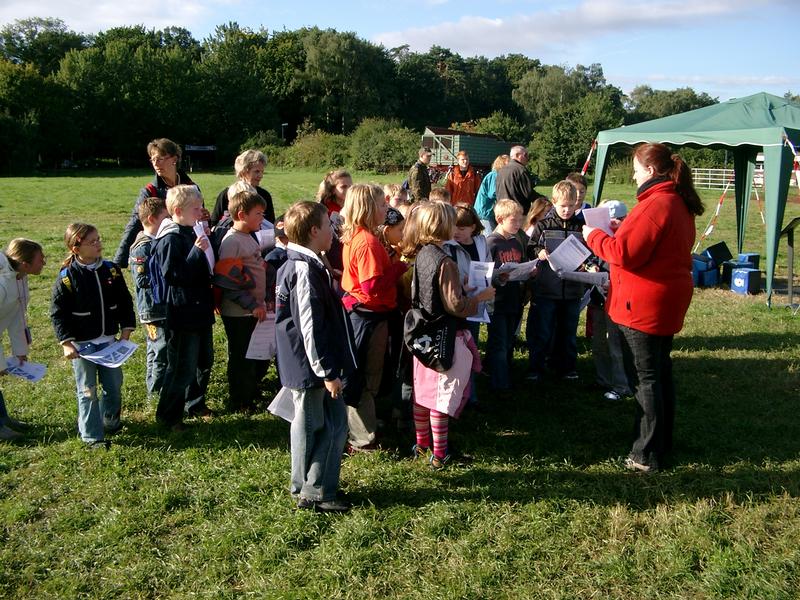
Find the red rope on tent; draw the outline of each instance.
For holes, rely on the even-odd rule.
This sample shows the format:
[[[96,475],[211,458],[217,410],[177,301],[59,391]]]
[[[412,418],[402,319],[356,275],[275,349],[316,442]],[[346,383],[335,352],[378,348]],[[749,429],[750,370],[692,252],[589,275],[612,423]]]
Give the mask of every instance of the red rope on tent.
[[[723,204],[727,193],[734,178],[730,177],[720,197],[715,211],[710,220],[708,225],[693,249],[692,252],[695,254],[702,243],[714,230]]]
[[[597,144],[596,138],[592,143],[589,153],[581,171],[581,175],[585,176],[588,171],[590,163],[593,153],[596,148]]]

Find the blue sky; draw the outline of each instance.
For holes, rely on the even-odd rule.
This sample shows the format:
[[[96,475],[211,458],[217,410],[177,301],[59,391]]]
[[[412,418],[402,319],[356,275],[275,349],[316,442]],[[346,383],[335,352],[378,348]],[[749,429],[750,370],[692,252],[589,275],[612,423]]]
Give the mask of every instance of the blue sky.
[[[143,24],[156,29],[170,25],[186,27],[200,40],[210,34],[216,25],[232,21],[251,28],[288,29],[311,26],[356,32],[360,37],[391,47],[408,44],[412,50],[425,51],[434,43],[466,56],[479,55],[491,57],[514,52],[540,59],[543,63],[567,65],[601,63],[608,81],[627,92],[640,83],[660,90],[688,86],[723,100],[763,91],[781,95],[789,90],[800,95],[800,45],[797,34],[800,23],[800,3],[796,0],[698,0],[690,1],[554,0],[547,2],[528,0],[459,0],[328,1],[290,2],[243,0],[138,0],[134,2],[115,0],[0,0],[0,24],[31,16],[59,16],[73,30],[91,33],[119,25]]]

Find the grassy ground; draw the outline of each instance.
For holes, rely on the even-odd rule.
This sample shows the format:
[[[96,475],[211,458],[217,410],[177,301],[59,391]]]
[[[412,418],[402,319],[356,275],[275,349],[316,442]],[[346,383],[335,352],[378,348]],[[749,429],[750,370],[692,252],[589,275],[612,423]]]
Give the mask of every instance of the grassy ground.
[[[675,340],[674,360],[679,396],[673,469],[651,477],[626,474],[618,460],[629,448],[634,402],[606,403],[587,385],[592,379],[592,360],[581,337],[578,385],[545,380],[535,388],[523,383],[524,353],[515,358],[520,390],[514,401],[499,403],[480,384],[486,413],[468,413],[452,426],[453,443],[476,458],[473,464],[437,473],[407,459],[408,438],[389,434],[386,451],[346,459],[341,482],[358,507],[345,517],[327,517],[294,510],[288,494],[288,426],[271,416],[224,415],[178,436],[155,427],[152,407],[145,396],[141,350],[126,366],[123,396],[125,427],[108,453],[86,452],[73,432],[76,410],[71,372],[56,344],[47,316],[50,288],[62,256],[61,236],[67,222],[80,219],[98,224],[111,256],[145,172],[115,176],[0,179],[0,241],[22,234],[44,242],[50,261],[43,276],[32,280],[33,360],[49,364],[48,376],[36,386],[8,378],[1,385],[12,414],[33,424],[24,442],[0,444],[0,596],[15,598],[289,597],[294,598],[678,598],[796,598],[800,587],[800,423],[796,417],[800,388],[799,318],[782,308],[766,309],[763,297],[741,297],[721,289],[698,290],[683,331]],[[268,172],[264,180],[279,209],[296,199],[312,197],[321,173]],[[220,410],[225,397],[224,340],[218,325],[210,404]],[[726,202],[715,242],[724,238],[734,248],[733,202]],[[229,175],[198,174],[196,180],[211,198],[231,180]],[[746,251],[763,251],[763,229],[754,207]],[[633,188],[611,185],[606,194],[631,201]],[[798,204],[790,204],[787,217],[800,215]],[[710,211],[718,194],[705,195]],[[265,387],[276,387],[274,370]],[[356,174],[356,181],[378,177]]]

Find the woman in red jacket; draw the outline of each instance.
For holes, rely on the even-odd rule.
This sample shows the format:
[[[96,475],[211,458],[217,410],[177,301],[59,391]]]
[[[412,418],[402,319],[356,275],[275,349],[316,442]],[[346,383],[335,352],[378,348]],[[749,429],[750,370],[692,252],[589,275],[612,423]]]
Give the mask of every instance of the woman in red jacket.
[[[674,334],[680,331],[693,294],[691,250],[695,239],[695,217],[703,213],[704,207],[693,185],[690,170],[680,157],[663,144],[647,143],[637,147],[633,159],[634,179],[638,185],[637,204],[612,237],[598,229],[583,226],[584,239],[595,254],[610,264],[610,288],[606,306],[609,317],[621,328],[626,371],[638,403],[636,419],[637,438],[625,463],[628,469],[646,472],[656,472],[671,449],[675,399],[670,353]]]

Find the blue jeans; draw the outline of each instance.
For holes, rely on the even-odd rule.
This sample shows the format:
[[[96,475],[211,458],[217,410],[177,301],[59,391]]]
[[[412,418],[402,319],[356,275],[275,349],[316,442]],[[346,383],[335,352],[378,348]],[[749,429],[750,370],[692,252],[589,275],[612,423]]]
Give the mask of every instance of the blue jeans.
[[[676,401],[670,352],[672,348],[673,336],[657,336],[619,325],[622,336],[622,347],[626,372],[637,401],[637,406],[634,430],[635,439],[629,456],[636,462],[658,468],[672,449],[675,406]]]
[[[516,335],[516,330],[519,320],[519,314],[495,313],[491,315],[491,320],[487,327],[488,334],[486,352],[486,357],[490,373],[490,386],[492,390],[511,390],[510,366],[513,356],[513,348]]]
[[[73,371],[75,376],[78,406],[78,428],[81,439],[88,443],[103,441],[105,428],[115,428],[119,425],[121,410],[121,387],[123,379],[122,369],[105,367],[79,357],[72,361]],[[112,342],[100,344],[84,343],[75,344],[79,352],[90,353],[100,350]],[[98,379],[103,390],[99,398],[97,393]]]
[[[347,438],[347,414],[343,400],[332,398],[324,387],[291,390],[293,399],[295,414],[290,427],[291,467],[291,493],[313,501],[330,501],[335,499],[338,489],[342,455]]]
[[[159,321],[145,324],[146,336],[146,387],[149,394],[158,395],[162,389],[167,367],[167,347],[165,330],[163,321]]]
[[[166,329],[167,353],[167,369],[156,412],[156,420],[170,427],[182,421],[186,403],[203,406],[213,363],[213,347],[212,326],[200,329],[184,330]]]
[[[607,390],[611,390],[623,396],[631,394],[625,369],[622,348],[622,335],[618,327],[608,316],[602,307],[590,306],[592,329],[592,350],[596,373],[596,382]]]
[[[580,299],[563,299],[533,298],[526,328],[526,340],[529,350],[529,372],[539,374],[543,372],[552,338],[551,365],[559,376],[575,371],[577,356],[577,330],[580,313]]]

